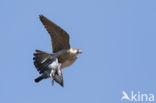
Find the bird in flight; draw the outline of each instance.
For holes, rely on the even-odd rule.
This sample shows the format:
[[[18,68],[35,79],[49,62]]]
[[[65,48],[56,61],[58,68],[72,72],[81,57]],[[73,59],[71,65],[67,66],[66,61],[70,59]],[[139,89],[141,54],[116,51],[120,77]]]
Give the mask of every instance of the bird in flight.
[[[58,68],[59,66],[58,59],[56,58],[52,58],[51,55],[48,54],[48,53],[37,50],[36,49],[36,53],[34,53],[34,59],[33,57],[34,61],[34,64],[37,69],[41,75],[42,76],[37,77],[35,80],[35,82],[38,82],[42,80],[42,79],[51,78],[52,82],[52,86],[54,85],[54,81],[55,81],[61,85],[63,87],[64,85],[63,80],[63,76],[61,70],[60,72]],[[48,61],[47,59],[45,63],[44,61],[45,57],[46,58],[48,58]]]
[[[62,71],[61,71],[62,69],[72,65],[75,61],[77,59],[77,55],[82,53],[83,52],[79,49],[71,48],[70,45],[69,40],[69,36],[67,32],[65,31],[60,27],[53,22],[46,18],[45,16],[41,15],[40,16],[40,20],[44,26],[45,28],[48,32],[50,36],[52,45],[52,51],[54,52],[50,53],[44,52],[45,51],[36,50],[36,53],[34,55],[34,64],[38,71],[41,73],[48,75],[48,76],[45,77],[50,77],[49,75],[53,74],[53,78],[52,79],[59,83],[61,86],[61,83],[63,83]],[[50,73],[49,71],[47,74],[45,73],[44,72],[50,69]],[[53,63],[57,65],[58,66],[54,66],[52,65]],[[37,79],[35,79],[36,81],[37,83]],[[56,69],[51,69],[54,68]],[[54,59],[56,60],[53,60]],[[55,71],[52,71],[53,70]],[[40,79],[39,80],[40,82]]]

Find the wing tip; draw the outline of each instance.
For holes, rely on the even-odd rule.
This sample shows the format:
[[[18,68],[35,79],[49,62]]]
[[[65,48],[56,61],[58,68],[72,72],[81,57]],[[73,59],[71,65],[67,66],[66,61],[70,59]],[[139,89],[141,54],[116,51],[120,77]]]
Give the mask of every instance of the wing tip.
[[[40,19],[41,18],[45,16],[42,14],[39,15]]]
[[[41,14],[40,13],[39,17],[42,22],[43,20],[43,19],[47,18],[43,15]]]
[[[36,49],[35,52],[42,52],[40,50]]]

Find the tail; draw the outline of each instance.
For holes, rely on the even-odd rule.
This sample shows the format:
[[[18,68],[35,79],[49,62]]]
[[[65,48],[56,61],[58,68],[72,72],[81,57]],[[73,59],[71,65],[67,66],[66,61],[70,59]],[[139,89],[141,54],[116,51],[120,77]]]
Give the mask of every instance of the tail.
[[[43,73],[45,68],[47,65],[47,64],[49,61],[51,57],[51,54],[48,53],[43,51],[38,50],[37,49],[35,54],[34,52],[34,58],[33,56],[34,64],[35,66],[40,73]]]
[[[42,75],[40,76],[34,80],[36,83],[37,83],[46,78],[48,78],[44,75]]]

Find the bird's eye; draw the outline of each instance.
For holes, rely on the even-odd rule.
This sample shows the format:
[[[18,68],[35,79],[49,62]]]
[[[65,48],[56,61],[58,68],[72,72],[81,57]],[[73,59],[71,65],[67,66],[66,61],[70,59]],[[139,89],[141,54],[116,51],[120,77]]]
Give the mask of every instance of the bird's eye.
[[[81,54],[82,52],[79,48],[77,52],[79,54]]]

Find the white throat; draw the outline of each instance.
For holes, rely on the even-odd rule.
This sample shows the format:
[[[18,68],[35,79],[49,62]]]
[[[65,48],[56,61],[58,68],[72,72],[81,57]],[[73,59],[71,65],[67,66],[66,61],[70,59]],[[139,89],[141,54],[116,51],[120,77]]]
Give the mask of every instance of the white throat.
[[[76,55],[77,55],[77,49],[70,48],[69,51],[71,54]]]

